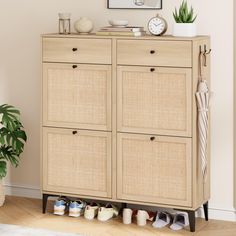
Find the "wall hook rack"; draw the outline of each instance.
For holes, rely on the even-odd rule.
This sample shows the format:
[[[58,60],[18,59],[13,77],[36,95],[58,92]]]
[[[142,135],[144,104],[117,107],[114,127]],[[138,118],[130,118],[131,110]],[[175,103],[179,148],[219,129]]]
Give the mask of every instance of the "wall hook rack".
[[[202,54],[206,55],[210,54],[212,50],[212,49],[207,50],[207,46],[205,44],[204,46],[204,53]]]
[[[200,46],[199,53],[199,55],[200,59],[203,55],[202,63],[204,67],[207,67],[207,55],[209,55],[211,53],[212,49],[207,50],[207,46],[205,44],[204,46],[204,50],[202,50],[202,46]]]

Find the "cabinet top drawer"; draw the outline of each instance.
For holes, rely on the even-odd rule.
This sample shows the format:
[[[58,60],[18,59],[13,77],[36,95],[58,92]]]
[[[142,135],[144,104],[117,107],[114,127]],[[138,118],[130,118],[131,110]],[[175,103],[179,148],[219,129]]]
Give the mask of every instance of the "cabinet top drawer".
[[[192,67],[192,43],[188,41],[166,41],[144,40],[118,40],[117,45],[117,63],[121,65],[147,65],[160,66],[181,67]]]
[[[111,39],[86,39],[64,38],[43,38],[43,62],[57,62],[80,63],[88,63],[107,64],[111,64]]]

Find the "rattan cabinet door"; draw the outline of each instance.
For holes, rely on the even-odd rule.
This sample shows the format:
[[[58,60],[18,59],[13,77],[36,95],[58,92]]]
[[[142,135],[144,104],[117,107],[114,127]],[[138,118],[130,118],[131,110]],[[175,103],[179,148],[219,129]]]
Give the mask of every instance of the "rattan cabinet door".
[[[191,69],[185,68],[144,67],[130,66],[118,66],[118,78],[117,82],[118,86],[117,90],[118,98],[118,131],[122,132],[141,133],[167,135],[190,137],[192,136],[191,127],[192,94]]]
[[[128,134],[120,134],[118,136],[118,148],[117,146],[118,155],[117,159],[118,163],[118,173],[117,180],[118,186],[117,199],[152,203],[155,204],[162,204],[180,206],[186,206],[190,207],[192,204],[192,179],[191,175],[192,171],[191,150],[191,138],[181,138],[171,137]]]
[[[81,65],[45,63],[43,65],[43,125],[46,126],[76,128],[98,130],[111,130],[111,66],[105,65]]]
[[[104,132],[86,131],[65,129],[49,128],[43,128],[43,190],[60,193],[84,195],[85,196],[111,197],[111,132]]]

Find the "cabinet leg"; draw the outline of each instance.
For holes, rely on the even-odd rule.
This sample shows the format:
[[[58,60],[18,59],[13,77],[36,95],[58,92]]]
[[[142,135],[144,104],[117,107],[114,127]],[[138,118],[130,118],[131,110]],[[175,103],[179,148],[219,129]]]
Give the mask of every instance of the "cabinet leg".
[[[204,213],[205,217],[205,220],[208,221],[208,202],[204,203],[206,204],[203,204]]]
[[[190,232],[195,232],[195,211],[187,211],[189,219],[190,228]]]
[[[121,214],[122,214],[124,208],[127,208],[127,203],[121,203],[120,215]]]
[[[43,199],[42,210],[43,214],[47,213],[46,212],[47,202],[49,195],[47,194],[43,194],[43,196],[42,201]]]

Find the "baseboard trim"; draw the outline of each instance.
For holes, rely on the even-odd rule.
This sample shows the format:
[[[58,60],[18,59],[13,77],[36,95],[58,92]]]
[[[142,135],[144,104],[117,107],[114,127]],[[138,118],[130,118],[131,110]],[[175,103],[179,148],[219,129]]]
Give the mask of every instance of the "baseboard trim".
[[[209,219],[219,220],[228,221],[236,222],[236,213],[235,209],[223,209],[209,208]],[[203,208],[200,208],[197,212],[197,214],[195,214],[199,217],[204,218],[204,213]]]
[[[6,183],[4,184],[5,188],[5,192],[7,196],[8,195],[24,197],[32,198],[41,199],[42,197],[40,189],[37,187],[30,186],[14,185]],[[209,211],[209,219],[222,220],[227,221],[231,221],[236,222],[236,211],[234,208],[230,209],[223,209],[211,208],[210,206]],[[202,208],[200,208],[197,212],[196,216],[199,217],[204,218],[204,213]]]
[[[26,197],[30,198],[41,199],[41,192],[39,188],[31,186],[14,185],[6,183],[4,184],[5,190],[5,194],[8,195],[13,196]]]

